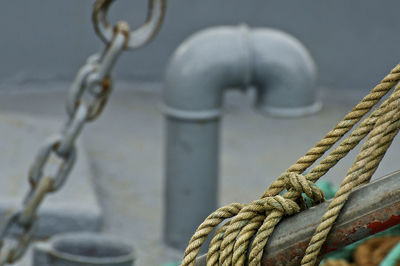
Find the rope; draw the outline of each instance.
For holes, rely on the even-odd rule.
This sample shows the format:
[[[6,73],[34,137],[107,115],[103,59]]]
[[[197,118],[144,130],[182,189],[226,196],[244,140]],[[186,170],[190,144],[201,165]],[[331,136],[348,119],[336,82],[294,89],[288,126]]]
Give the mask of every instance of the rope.
[[[313,204],[317,204],[325,200],[322,192],[314,183],[342,159],[369,134],[369,135],[354,163],[336,194],[315,234],[303,260],[305,265],[314,265],[320,249],[349,194],[354,187],[368,182],[399,129],[400,113],[398,109],[398,100],[400,96],[400,85],[397,86],[391,96],[366,118],[328,155],[323,159],[305,175],[301,174],[320,158],[362,119],[392,88],[400,79],[400,65],[397,65],[377,86],[354,107],[348,114],[311,149],[285,172],[275,180],[264,193],[260,199],[246,205],[236,203],[220,208],[209,216],[199,227],[191,239],[184,255],[182,266],[193,266],[200,249],[208,235],[220,224],[226,219],[233,218],[219,228],[211,241],[207,257],[207,265],[244,265],[250,242],[254,236],[248,260],[249,265],[260,265],[264,247],[275,227],[283,217],[292,215],[306,208],[301,194],[305,193],[311,200]],[[287,188],[286,193],[282,196],[277,195]]]
[[[383,265],[386,257],[396,245],[400,243],[400,236],[394,236],[392,237],[379,237],[370,239],[363,243],[358,247],[354,253],[354,260],[356,263],[356,265]],[[394,260],[388,265],[397,265],[400,264],[399,261]],[[390,256],[388,259],[390,260]]]
[[[352,190],[356,187],[363,184],[368,183],[383,157],[399,130],[400,115],[399,104],[400,93],[397,91],[389,98],[389,104],[385,109],[385,114],[379,118],[374,128],[369,135],[366,142],[363,145],[360,152],[348,172],[333,200],[330,204],[327,211],[324,215],[320,224],[317,228],[310,242],[305,255],[302,261],[302,265],[310,266],[315,264],[317,256],[331,229]],[[395,88],[398,90],[400,87],[399,85]]]

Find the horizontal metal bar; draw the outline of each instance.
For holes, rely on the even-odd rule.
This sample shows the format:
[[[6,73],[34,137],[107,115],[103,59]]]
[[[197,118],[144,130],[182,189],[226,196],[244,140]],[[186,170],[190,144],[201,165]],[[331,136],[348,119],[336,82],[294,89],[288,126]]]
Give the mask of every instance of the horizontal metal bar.
[[[320,259],[327,253],[341,248],[347,245],[384,230],[396,225],[400,224],[400,171],[398,171],[378,179],[355,190],[350,196],[327,240],[320,253]],[[312,236],[330,202],[330,200],[284,220],[277,226],[270,238],[264,250],[264,255],[262,261],[262,265],[299,265],[303,255]],[[206,255],[197,258],[196,266],[206,266]]]

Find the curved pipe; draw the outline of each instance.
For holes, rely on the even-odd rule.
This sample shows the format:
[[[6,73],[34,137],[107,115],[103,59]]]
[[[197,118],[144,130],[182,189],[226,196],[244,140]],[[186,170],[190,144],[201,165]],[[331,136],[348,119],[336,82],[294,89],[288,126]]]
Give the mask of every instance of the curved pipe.
[[[244,26],[237,27],[218,27],[205,30],[195,34],[178,47],[168,66],[165,81],[163,110],[166,116],[167,137],[166,142],[166,188],[164,236],[166,242],[176,248],[183,249],[199,224],[217,207],[219,151],[219,119],[221,112],[223,93],[225,89],[236,87],[255,87],[257,91],[256,108],[264,113],[281,116],[295,116],[309,114],[318,111],[320,106],[316,98],[316,71],[312,58],[299,41],[285,33],[271,29],[258,29],[250,30]]]

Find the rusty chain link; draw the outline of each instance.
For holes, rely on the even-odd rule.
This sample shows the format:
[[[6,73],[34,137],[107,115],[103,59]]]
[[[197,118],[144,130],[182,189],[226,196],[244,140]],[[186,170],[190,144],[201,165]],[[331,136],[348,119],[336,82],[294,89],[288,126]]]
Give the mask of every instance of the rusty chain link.
[[[164,16],[167,3],[167,0],[148,0],[148,11],[146,21],[143,25],[130,33],[131,37],[127,45],[127,49],[135,49],[140,47],[144,45],[150,41],[158,31],[162,24]],[[98,0],[95,5],[92,19],[97,34],[104,42],[108,43],[113,35],[113,29],[107,19],[107,12],[110,5],[116,0]]]
[[[88,58],[86,63],[78,72],[70,88],[66,103],[68,117],[67,121],[59,134],[53,136],[46,140],[36,155],[29,171],[28,178],[30,185],[30,190],[26,195],[21,207],[7,213],[0,224],[0,266],[15,262],[23,256],[31,241],[37,227],[37,211],[46,194],[58,191],[64,184],[75,163],[77,156],[77,152],[75,143],[83,128],[86,123],[95,119],[100,115],[110,95],[112,88],[110,73],[123,50],[135,48],[129,47],[132,37],[128,24],[120,21],[114,28],[106,42],[106,46],[103,52],[92,55]],[[102,19],[106,21],[105,15],[111,1],[97,0],[94,6],[93,16],[96,20],[97,7],[101,7]],[[149,41],[159,29],[163,17],[166,0],[161,0],[163,7],[160,15],[157,11],[157,27],[153,28],[151,34],[147,35],[145,42]],[[49,174],[44,171],[52,158],[57,158],[58,168],[54,174]],[[93,22],[97,32],[98,22]],[[151,8],[154,0],[149,0]],[[99,33],[100,39],[104,37]],[[108,4],[103,7],[104,3]]]

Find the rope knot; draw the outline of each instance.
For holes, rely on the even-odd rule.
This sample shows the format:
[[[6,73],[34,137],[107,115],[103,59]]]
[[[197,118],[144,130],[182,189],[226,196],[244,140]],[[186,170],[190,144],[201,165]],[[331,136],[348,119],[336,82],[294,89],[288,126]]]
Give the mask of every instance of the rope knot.
[[[292,189],[298,192],[299,193],[304,193],[310,198],[312,205],[317,204],[322,202],[326,199],[325,198],[323,191],[319,188],[314,183],[310,181],[303,175],[297,173],[291,172],[287,172],[283,174],[285,181],[285,188],[288,190]]]
[[[276,210],[287,216],[292,215],[300,211],[301,209],[298,204],[294,201],[289,199],[285,199],[285,198],[279,195],[276,196],[270,197],[269,197],[262,199],[264,208],[267,215],[271,211]]]

